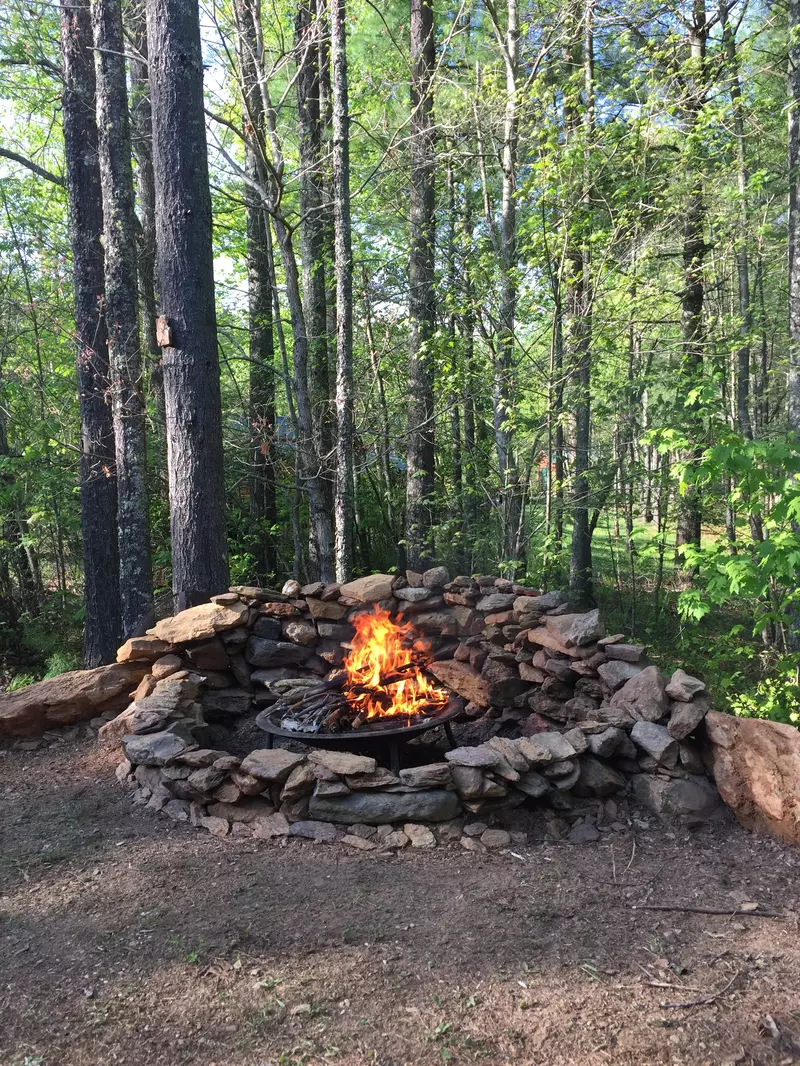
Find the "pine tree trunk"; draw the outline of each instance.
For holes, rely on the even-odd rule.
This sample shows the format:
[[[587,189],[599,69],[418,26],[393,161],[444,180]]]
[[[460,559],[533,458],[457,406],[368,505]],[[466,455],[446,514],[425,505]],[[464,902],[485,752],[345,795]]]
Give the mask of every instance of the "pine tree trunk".
[[[410,217],[409,296],[408,435],[406,489],[406,550],[409,567],[420,569],[431,563],[433,552],[432,544],[434,475],[434,363],[433,338],[435,327],[434,256],[435,234],[435,137],[432,83],[436,57],[432,0],[410,0],[411,64],[411,188]]]
[[[591,186],[589,159],[594,129],[594,109],[593,0],[586,0],[583,15],[583,44],[582,48],[583,84],[582,118],[584,165],[582,178],[580,247],[572,248],[572,277],[568,299],[571,304],[570,319],[571,359],[572,363],[571,378],[574,389],[575,437],[573,472],[572,533],[570,564],[570,592],[577,603],[593,601],[592,528],[590,521],[590,492],[589,479],[591,420],[590,392],[592,343],[592,294],[589,203]]]
[[[248,301],[250,464],[250,512],[255,542],[256,577],[265,585],[277,572],[277,554],[274,531],[277,520],[276,472],[273,454],[275,442],[275,336],[273,274],[269,220],[257,188],[261,171],[259,155],[266,136],[264,105],[260,89],[257,62],[258,45],[252,30],[258,6],[251,0],[238,0],[237,7],[239,56],[244,127],[253,131],[245,146],[245,172],[248,179],[242,191],[246,210]]]
[[[331,0],[331,46],[333,113],[333,181],[337,326],[336,425],[335,538],[336,581],[345,582],[352,576],[353,554],[354,479],[353,446],[353,325],[352,262],[349,170],[349,115],[345,12],[345,0]]]
[[[321,532],[323,538],[311,546],[311,555],[319,560],[320,571],[327,576],[333,572],[333,534],[331,522],[332,486],[331,456],[332,440],[326,280],[326,213],[324,209],[324,172],[322,156],[322,123],[320,107],[320,54],[323,20],[318,17],[316,0],[299,0],[296,21],[297,79],[296,83],[299,129],[300,175],[300,221],[299,230],[304,313],[308,353],[308,377],[315,461],[321,476],[320,486],[323,502],[321,513],[312,515],[310,531],[312,537]]]
[[[145,410],[141,387],[141,368],[136,261],[136,226],[121,5],[119,0],[93,0],[92,11],[95,54],[99,153],[104,223],[105,279],[105,312],[109,349],[118,490],[118,540],[120,564],[120,595],[123,639],[133,635],[152,609],[152,578],[146,466]]]
[[[730,90],[736,153],[736,166],[739,197],[739,231],[735,239],[741,343],[737,356],[736,406],[738,428],[744,437],[751,440],[753,436],[750,412],[750,338],[753,324],[748,247],[749,217],[747,191],[749,177],[745,149],[745,121],[735,39],[728,22],[728,6],[724,0],[719,6],[719,12]]]
[[[788,11],[789,59],[789,126],[788,149],[789,184],[789,211],[788,215],[789,237],[789,365],[787,396],[787,424],[790,432],[800,433],[800,0],[789,0]],[[794,652],[800,650],[800,616],[795,609],[788,628],[787,643]]]
[[[64,87],[62,103],[66,172],[75,293],[75,330],[78,348],[77,369],[81,431],[80,489],[83,548],[85,613],[84,656],[87,668],[114,661],[120,640],[119,561],[117,538],[117,488],[111,408],[106,402],[109,379],[107,340],[101,305],[104,288],[103,248],[101,242],[103,223],[95,109],[95,76],[90,15],[87,5],[61,2],[60,29]]]
[[[513,444],[512,421],[515,409],[514,364],[514,343],[517,300],[516,263],[517,230],[516,219],[516,183],[518,131],[517,76],[519,60],[519,20],[516,0],[507,0],[507,24],[503,44],[506,81],[506,98],[502,158],[502,197],[500,227],[500,299],[498,348],[494,386],[494,431],[502,495],[503,559],[505,576],[514,577],[519,565],[520,544],[521,502]],[[501,38],[500,27],[495,25],[496,35]]]
[[[702,170],[697,160],[693,160],[694,171],[685,212],[683,240],[684,287],[682,296],[681,319],[682,346],[680,400],[696,387],[703,368],[705,342],[703,313],[704,309],[705,211]],[[704,0],[693,0],[692,23],[689,29],[689,42],[692,70],[684,106],[684,119],[688,133],[696,127],[705,99],[705,61],[707,26]],[[690,486],[678,500],[677,548],[688,545],[701,546],[702,505],[699,490]],[[699,441],[702,433],[702,423],[699,413],[699,401],[689,406],[689,433],[693,440]],[[698,445],[688,457],[696,461],[703,452]]]
[[[155,289],[156,265],[155,192],[152,151],[152,120],[148,74],[146,13],[143,0],[134,0],[127,13],[132,49],[129,59],[129,72],[131,92],[130,111],[131,138],[133,153],[136,163],[136,208],[139,222],[137,266],[138,272],[142,333],[148,358],[149,386],[153,401],[155,429],[160,439],[165,434],[165,423],[162,354],[156,338],[157,307]]]
[[[156,224],[167,434],[173,580],[173,591],[178,609],[226,588],[229,581],[227,556],[219,364],[217,345],[210,197],[203,96],[203,77],[198,8],[194,0],[147,0],[148,46],[153,128],[153,149],[156,195]]]

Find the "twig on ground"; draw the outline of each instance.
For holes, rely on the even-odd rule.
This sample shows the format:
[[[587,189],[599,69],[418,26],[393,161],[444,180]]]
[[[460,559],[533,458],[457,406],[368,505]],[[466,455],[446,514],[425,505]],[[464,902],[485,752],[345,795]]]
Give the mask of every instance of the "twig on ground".
[[[742,910],[738,908],[727,908],[723,909],[677,904],[672,905],[662,904],[630,904],[631,909],[637,910],[670,911],[728,916],[784,918],[783,914],[779,912],[763,910]]]
[[[743,971],[737,971],[726,985],[716,992],[710,995],[696,1000],[676,1003],[669,1003],[661,1002],[658,1006],[662,1009],[683,1009],[710,1004],[726,993]]]

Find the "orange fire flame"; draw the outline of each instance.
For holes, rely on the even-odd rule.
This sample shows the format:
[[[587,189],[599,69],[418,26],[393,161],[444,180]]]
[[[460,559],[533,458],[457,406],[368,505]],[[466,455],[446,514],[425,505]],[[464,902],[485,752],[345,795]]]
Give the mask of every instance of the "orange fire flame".
[[[372,612],[359,615],[355,621],[356,632],[344,664],[347,680],[344,690],[349,703],[358,709],[367,718],[394,716],[412,717],[435,708],[442,708],[448,701],[447,694],[430,681],[418,666],[412,668],[412,664],[427,650],[427,643],[419,639],[412,623],[395,623],[387,611],[377,608]],[[409,669],[408,676],[392,683],[385,682],[395,671]]]

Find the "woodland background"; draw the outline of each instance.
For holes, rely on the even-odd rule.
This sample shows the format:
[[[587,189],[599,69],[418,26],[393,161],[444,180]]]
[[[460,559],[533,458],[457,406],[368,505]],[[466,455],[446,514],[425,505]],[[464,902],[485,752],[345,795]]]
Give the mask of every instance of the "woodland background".
[[[636,0],[464,0],[459,4],[356,0],[255,1],[99,0],[88,7],[5,0],[0,20],[0,664],[11,687],[104,658],[142,610],[210,582],[176,580],[176,521],[222,529],[230,583],[276,583],[293,574],[308,581],[441,561],[454,573],[511,573],[601,604],[609,625],[653,644],[655,657],[698,671],[727,708],[796,722],[800,471],[800,265],[791,252],[797,216],[798,5],[748,0],[661,4]],[[219,446],[224,470],[189,484],[167,474],[167,439],[192,403],[170,412],[169,331],[156,317],[181,281],[156,249],[172,222],[165,194],[202,195],[205,179],[197,152],[208,165],[215,284],[210,300],[197,293],[194,322],[221,390],[219,431],[180,442],[212,465]],[[158,19],[202,40],[204,108],[173,122],[150,89],[146,21]],[[118,440],[87,459],[86,413],[75,378],[85,347],[79,308],[86,284],[97,323],[114,300],[137,326],[124,334],[110,318],[112,373],[94,386]],[[105,292],[78,269],[71,162],[96,168],[106,210],[88,240],[105,249]],[[126,485],[116,529],[86,512],[87,478]],[[118,622],[84,591],[85,583],[112,596],[129,591]],[[70,114],[89,124],[70,142]],[[189,237],[203,239],[203,207]],[[171,162],[194,152],[194,171]]]

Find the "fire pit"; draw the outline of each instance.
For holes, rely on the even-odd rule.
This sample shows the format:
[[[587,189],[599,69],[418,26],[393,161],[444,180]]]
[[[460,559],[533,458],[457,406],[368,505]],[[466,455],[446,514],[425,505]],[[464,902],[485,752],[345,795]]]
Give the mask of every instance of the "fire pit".
[[[388,611],[378,608],[360,615],[355,620],[355,635],[348,648],[342,671],[334,677],[287,696],[257,716],[256,724],[269,734],[269,748],[275,736],[303,741],[314,746],[337,747],[358,751],[388,747],[391,767],[396,773],[400,763],[399,745],[433,728],[443,727],[451,747],[456,745],[449,722],[463,710],[465,701],[446,692],[426,672],[426,665],[430,660],[430,647],[409,622],[394,622]]]

